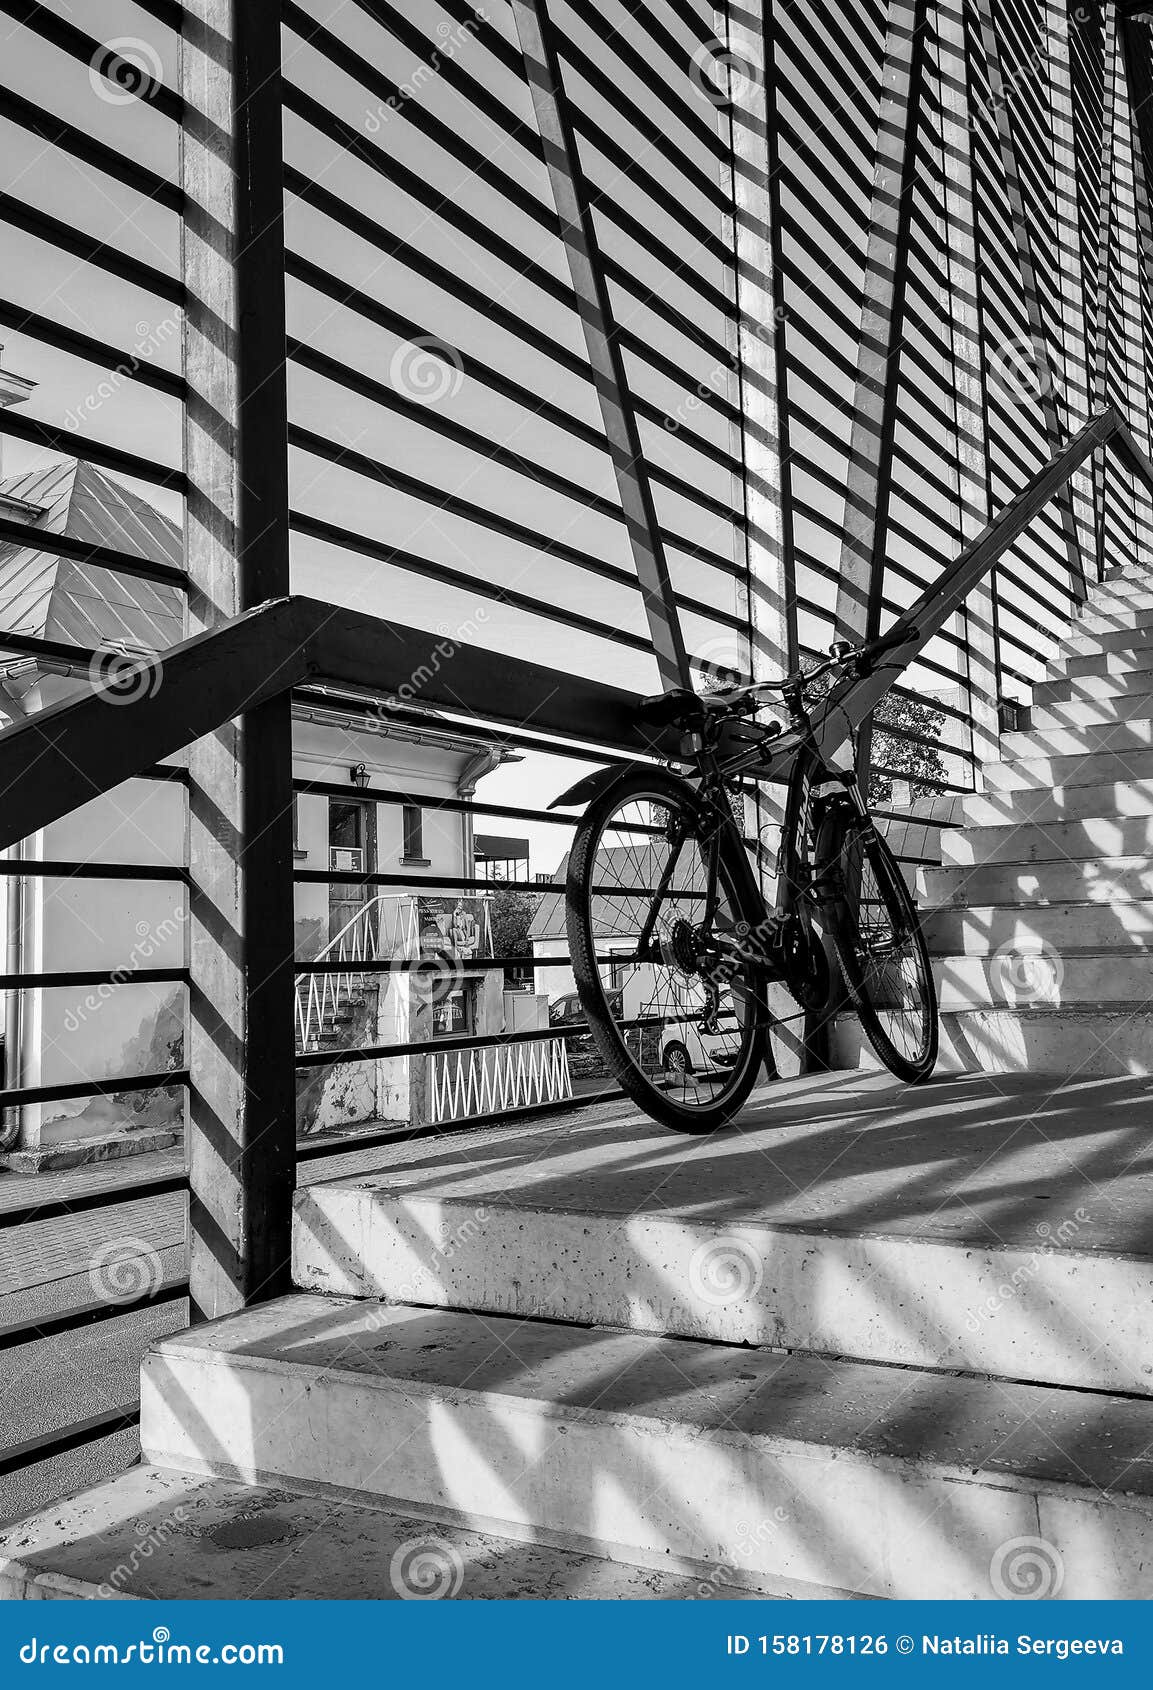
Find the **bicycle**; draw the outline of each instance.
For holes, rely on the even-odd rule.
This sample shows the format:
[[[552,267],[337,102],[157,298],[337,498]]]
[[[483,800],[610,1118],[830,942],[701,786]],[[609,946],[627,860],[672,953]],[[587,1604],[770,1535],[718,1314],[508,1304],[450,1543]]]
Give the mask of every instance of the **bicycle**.
[[[858,648],[838,641],[824,662],[776,681],[732,686],[704,694],[678,688],[643,702],[640,717],[650,728],[679,730],[686,775],[660,764],[629,763],[599,770],[565,792],[553,806],[586,804],[569,855],[566,880],[567,925],[573,973],[589,1029],[608,1071],[648,1114],[674,1130],[705,1134],[729,1123],[747,1099],[765,1062],[773,1073],[767,984],[782,981],[803,1013],[830,1018],[840,1001],[826,938],[866,1035],[882,1062],[899,1078],[916,1084],[933,1073],[938,1048],[938,1014],[930,962],[913,901],[890,848],[874,824],[854,774],[830,766],[821,750],[808,700],[817,682],[827,674],[868,674],[884,652],[910,638],[906,628]],[[731,783],[740,779],[787,782],[773,909],[765,903],[730,796]],[[755,721],[758,712],[778,697],[788,721]]]

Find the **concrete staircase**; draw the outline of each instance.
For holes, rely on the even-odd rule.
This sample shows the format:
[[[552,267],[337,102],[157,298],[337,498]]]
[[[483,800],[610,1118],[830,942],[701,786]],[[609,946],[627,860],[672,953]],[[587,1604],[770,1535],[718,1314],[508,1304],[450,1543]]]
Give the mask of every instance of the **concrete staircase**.
[[[619,1105],[541,1126],[529,1122],[382,1151],[382,1171],[312,1184],[296,1194],[292,1296],[158,1342],[142,1366],[142,1467],[0,1533],[0,1595],[14,1598],[227,1597],[762,1599],[767,1596],[1150,1598],[1153,1588],[1153,1260],[1148,1240],[1153,1060],[1153,576],[1101,589],[1037,692],[1030,729],[1012,736],[923,888],[945,1015],[945,1066],[985,1069],[903,1089],[885,1074],[829,1073],[765,1088],[736,1130],[691,1145]]]
[[[146,1466],[0,1533],[0,1593],[10,1596],[601,1596],[677,1600],[700,1596],[1149,1597],[1153,1581],[1153,1261],[1143,1247],[1150,1087],[1139,1080],[1085,1082],[1054,1099],[1060,1081],[969,1076],[903,1089],[887,1076],[826,1075],[766,1088],[739,1131],[690,1146],[619,1107],[562,1126],[529,1124],[395,1146],[381,1172],[313,1185],[296,1196],[293,1296],[160,1341],[143,1362],[142,1441]]]
[[[1035,694],[1029,730],[1003,736],[1004,761],[985,767],[984,791],[964,800],[964,827],[943,833],[944,867],[925,873],[920,897],[931,948],[938,960],[943,1066],[964,1070],[1107,1075],[1153,1073],[1153,574],[1110,581],[1097,589]]]

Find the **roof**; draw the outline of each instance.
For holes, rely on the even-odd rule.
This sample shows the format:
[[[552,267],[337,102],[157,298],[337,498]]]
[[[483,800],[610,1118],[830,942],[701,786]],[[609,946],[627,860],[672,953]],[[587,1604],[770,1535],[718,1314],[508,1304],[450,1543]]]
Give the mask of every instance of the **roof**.
[[[175,589],[50,553],[35,544],[0,543],[0,627],[7,631],[91,647],[113,642],[148,651],[161,650],[181,639],[183,632],[183,602]],[[41,514],[30,519],[29,531],[57,534],[180,568],[184,561],[181,529],[142,499],[85,462],[71,459],[0,481],[0,497],[39,507]]]
[[[528,860],[530,853],[530,841],[521,837],[497,835],[477,832],[474,837],[474,850],[477,860]]]

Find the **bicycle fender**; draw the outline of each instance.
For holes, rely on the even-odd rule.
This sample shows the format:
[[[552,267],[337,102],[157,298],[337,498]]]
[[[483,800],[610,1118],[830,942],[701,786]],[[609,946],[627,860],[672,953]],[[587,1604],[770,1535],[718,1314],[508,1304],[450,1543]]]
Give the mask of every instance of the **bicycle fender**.
[[[584,807],[599,797],[613,785],[635,769],[651,770],[652,765],[638,760],[604,767],[583,778],[552,801],[549,805],[549,809],[579,805]]]

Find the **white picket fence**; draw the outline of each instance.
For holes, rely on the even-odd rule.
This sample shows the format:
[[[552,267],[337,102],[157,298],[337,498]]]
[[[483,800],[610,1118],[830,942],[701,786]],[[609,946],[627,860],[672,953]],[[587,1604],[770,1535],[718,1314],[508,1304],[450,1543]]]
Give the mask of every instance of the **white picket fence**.
[[[558,1037],[544,1040],[527,1040],[509,1045],[439,1052],[429,1056],[429,1100],[431,1121],[453,1120],[570,1099],[573,1095],[566,1040]]]

